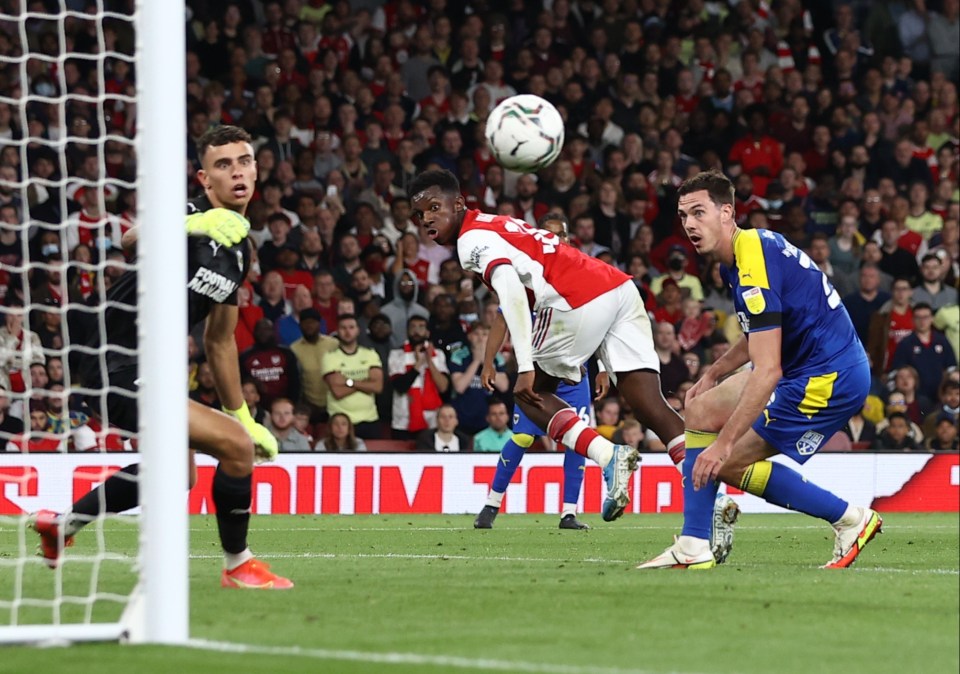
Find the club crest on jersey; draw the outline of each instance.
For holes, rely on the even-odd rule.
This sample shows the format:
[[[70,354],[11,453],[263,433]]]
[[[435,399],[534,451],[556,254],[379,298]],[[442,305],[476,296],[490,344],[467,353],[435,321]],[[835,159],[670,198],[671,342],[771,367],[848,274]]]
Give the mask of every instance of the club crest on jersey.
[[[745,303],[747,310],[752,314],[757,315],[762,313],[766,307],[764,296],[760,288],[755,287],[742,291],[741,295]]]
[[[799,454],[803,456],[807,456],[812,454],[817,451],[825,439],[824,435],[814,431],[806,431],[803,435],[796,443],[796,447]]]

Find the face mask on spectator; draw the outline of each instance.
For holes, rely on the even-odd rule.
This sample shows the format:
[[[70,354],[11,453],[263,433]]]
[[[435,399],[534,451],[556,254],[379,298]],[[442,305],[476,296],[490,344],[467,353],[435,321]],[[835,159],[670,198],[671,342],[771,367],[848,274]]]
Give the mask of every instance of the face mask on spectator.
[[[474,322],[479,320],[479,315],[476,313],[468,313],[464,314],[459,314],[460,321],[469,325]]]
[[[43,245],[41,249],[41,254],[44,256],[56,255],[59,254],[60,250],[58,245],[53,243],[49,243]]]
[[[679,257],[675,257],[668,260],[668,266],[671,270],[678,271],[684,269],[685,265],[685,260]]]
[[[776,199],[774,200],[769,200],[768,205],[770,209],[776,210],[781,208],[783,204],[783,199]]]

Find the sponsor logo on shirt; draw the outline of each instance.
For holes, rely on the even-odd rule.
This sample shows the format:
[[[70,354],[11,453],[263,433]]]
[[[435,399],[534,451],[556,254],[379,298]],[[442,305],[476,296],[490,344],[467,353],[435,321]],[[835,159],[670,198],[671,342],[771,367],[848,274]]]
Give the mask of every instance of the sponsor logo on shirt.
[[[188,290],[210,298],[215,302],[220,303],[224,302],[237,288],[238,284],[222,275],[204,267],[200,267],[196,272],[188,284]]]
[[[764,297],[760,288],[753,287],[743,291],[741,294],[747,308],[750,313],[756,315],[762,313],[766,306]]]

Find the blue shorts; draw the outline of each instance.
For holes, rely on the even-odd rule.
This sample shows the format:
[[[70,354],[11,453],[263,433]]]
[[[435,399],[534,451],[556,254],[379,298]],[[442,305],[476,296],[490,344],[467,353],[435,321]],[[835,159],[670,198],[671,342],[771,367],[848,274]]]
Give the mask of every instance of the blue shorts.
[[[590,407],[591,403],[589,380],[588,376],[583,376],[579,383],[571,385],[561,380],[557,387],[556,395],[573,408],[579,417],[589,424],[591,423]],[[515,412],[513,416],[513,434],[525,434],[537,437],[545,435],[545,431],[534,424],[523,412],[519,405],[515,405]]]
[[[769,402],[752,427],[774,449],[802,464],[839,430],[844,427],[852,416],[861,410],[870,388],[870,371],[866,359],[855,364],[817,376],[806,375],[801,377],[781,379]]]

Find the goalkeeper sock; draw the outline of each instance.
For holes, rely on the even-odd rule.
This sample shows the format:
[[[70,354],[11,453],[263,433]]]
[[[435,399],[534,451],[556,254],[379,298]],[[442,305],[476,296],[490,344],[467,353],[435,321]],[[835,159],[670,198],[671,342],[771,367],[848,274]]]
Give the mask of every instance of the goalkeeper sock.
[[[704,539],[710,539],[712,528],[712,518],[714,504],[718,490],[718,482],[711,482],[698,490],[694,490],[692,473],[696,460],[703,451],[717,439],[717,433],[685,429],[686,444],[685,455],[682,466],[684,506],[684,523],[681,535]]]
[[[501,450],[491,488],[492,492],[505,493],[526,451],[533,443],[534,437],[527,434],[514,434]]]
[[[244,477],[230,477],[218,466],[214,476],[212,492],[221,543],[225,552],[234,555],[242,553],[247,549],[247,532],[249,523],[252,492],[252,474]]]
[[[63,515],[62,524],[64,536],[73,536],[85,526],[102,514],[115,514],[134,508],[139,504],[138,476],[139,464],[133,464],[116,472],[100,485],[86,494],[73,504],[71,510]]]
[[[759,461],[748,467],[741,480],[740,489],[760,497],[773,504],[819,518],[833,524],[842,518],[848,507],[848,503],[830,492],[809,482],[801,475],[787,466],[769,461]]]
[[[564,451],[563,475],[564,473],[563,498],[563,512],[576,512],[576,505],[579,499],[584,476],[585,459],[586,458],[569,449]]]

